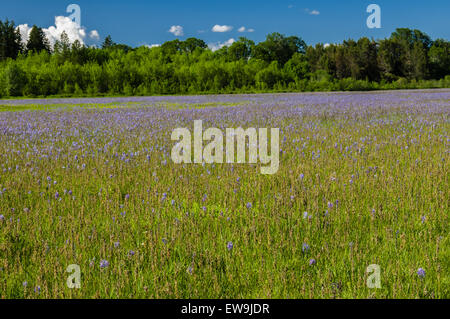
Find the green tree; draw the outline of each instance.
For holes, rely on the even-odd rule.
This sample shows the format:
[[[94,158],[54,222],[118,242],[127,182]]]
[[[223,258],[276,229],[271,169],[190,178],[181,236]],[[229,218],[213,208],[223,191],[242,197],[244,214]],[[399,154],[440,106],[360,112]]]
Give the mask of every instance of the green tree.
[[[398,40],[394,39],[387,39],[380,41],[379,46],[378,53],[378,64],[381,71],[381,75],[384,80],[391,81],[396,79],[399,77],[403,76],[402,70],[403,58],[403,48],[401,44]]]
[[[418,80],[425,79],[428,75],[428,66],[427,51],[424,47],[424,44],[420,42],[415,42],[411,51],[411,60],[415,62],[412,63],[412,68],[411,72],[410,77]]]
[[[1,50],[4,61],[0,61],[0,95],[25,96],[60,94],[69,95],[125,94],[129,95],[219,93],[266,91],[355,90],[365,90],[377,88],[400,88],[434,86],[448,86],[450,75],[449,42],[443,39],[432,42],[426,34],[416,30],[398,29],[390,38],[378,41],[362,38],[357,41],[350,39],[337,44],[325,45],[319,44],[307,47],[299,37],[288,37],[277,33],[269,34],[265,40],[257,45],[249,39],[241,38],[231,45],[216,51],[209,50],[204,41],[196,38],[190,38],[185,41],[175,40],[164,43],[161,47],[150,49],[144,46],[135,49],[123,44],[115,44],[109,35],[105,40],[104,48],[88,48],[77,41],[70,43],[67,34],[63,33],[50,54],[46,49],[31,49],[27,55],[19,54],[15,60],[5,43],[20,43],[20,35],[12,22],[1,24],[2,35]],[[45,42],[44,33],[34,26],[33,38],[41,41],[30,41],[30,49],[32,43]],[[442,79],[447,76],[447,80],[424,82],[420,80],[429,78]],[[373,83],[380,80],[381,84]]]
[[[50,47],[48,39],[47,39],[43,30],[35,25],[34,25],[30,33],[28,41],[26,47],[27,48],[27,52],[40,52],[44,50],[45,51],[50,52]]]
[[[203,40],[195,38],[189,38],[182,42],[181,43],[180,47],[182,51],[189,53],[190,53],[194,52],[197,48],[202,49],[206,49],[207,47],[207,45]]]
[[[377,43],[365,37],[357,40],[357,59],[359,67],[359,79],[367,79],[370,81],[378,81],[380,78],[380,72],[377,60],[378,54]]]
[[[255,42],[244,37],[240,37],[238,41],[234,42],[228,49],[227,52],[231,61],[246,60],[248,60],[251,56],[255,46]]]
[[[435,79],[439,79],[443,78],[448,75],[450,75],[450,42],[442,39],[436,39],[433,43],[428,53],[429,61],[429,68],[430,76]]]
[[[409,79],[421,79],[427,76],[426,70],[428,62],[428,51],[431,47],[432,41],[430,37],[424,33],[418,30],[413,30],[406,28],[400,28],[391,34],[391,40],[392,40],[398,43],[401,49],[400,58],[401,64],[400,70],[401,75]]]
[[[304,53],[306,46],[305,42],[300,38],[295,36],[287,37],[278,33],[272,33],[267,36],[265,41],[258,44],[255,48],[254,53],[254,57],[263,60],[267,62],[278,61],[282,66],[296,53]]]
[[[27,79],[26,74],[16,63],[12,62],[13,63],[9,63],[5,70],[6,82],[6,90],[7,95],[12,96],[20,96],[23,94],[23,90],[27,83]]]
[[[15,26],[14,22],[6,20],[5,22],[0,20],[0,61],[9,58],[15,59],[22,50],[21,37],[19,30]]]
[[[284,65],[284,72],[290,77],[293,82],[306,78],[310,71],[310,67],[306,57],[305,54],[297,53],[295,53],[291,59]]]
[[[102,45],[103,50],[104,49],[107,49],[112,47],[116,45],[113,41],[111,36],[109,34],[105,39]]]

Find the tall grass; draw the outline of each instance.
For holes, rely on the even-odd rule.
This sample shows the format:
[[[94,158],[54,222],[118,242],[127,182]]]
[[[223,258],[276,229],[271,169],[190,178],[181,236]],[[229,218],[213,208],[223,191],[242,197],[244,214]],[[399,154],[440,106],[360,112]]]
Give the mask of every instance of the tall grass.
[[[280,95],[217,97],[205,97],[199,102],[179,100],[180,108],[167,101],[167,109],[151,101],[144,106],[51,109],[0,113],[0,298],[446,298],[450,297],[449,176],[449,109],[450,91],[418,92],[403,93]],[[194,119],[202,119],[205,127],[279,127],[281,131],[281,159],[279,172],[272,176],[261,175],[257,164],[176,165],[170,160],[172,130],[177,127],[192,128]],[[368,289],[366,267],[377,263],[381,270],[381,289]],[[70,263],[81,266],[81,289],[69,289],[66,283]],[[237,98],[248,102],[230,105]],[[425,276],[418,276],[418,268],[425,269]]]

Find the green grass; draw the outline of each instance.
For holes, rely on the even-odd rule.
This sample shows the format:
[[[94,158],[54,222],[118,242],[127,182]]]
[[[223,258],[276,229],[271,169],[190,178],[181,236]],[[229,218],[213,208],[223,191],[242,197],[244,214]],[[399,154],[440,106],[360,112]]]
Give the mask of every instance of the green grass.
[[[279,173],[272,176],[262,176],[257,165],[206,165],[175,165],[169,160],[161,166],[162,152],[153,153],[150,161],[141,153],[128,164],[111,155],[163,144],[164,138],[145,135],[147,131],[140,131],[147,139],[123,138],[121,144],[114,144],[112,153],[89,154],[112,138],[101,132],[83,137],[89,151],[78,162],[72,157],[83,154],[70,146],[78,138],[56,139],[53,144],[55,157],[42,158],[28,153],[34,146],[41,147],[40,138],[31,140],[28,150],[21,140],[8,135],[0,136],[0,189],[7,188],[0,198],[0,213],[6,217],[0,224],[0,298],[420,298],[450,298],[449,180],[448,161],[448,121],[438,120],[438,125],[425,125],[417,118],[407,122],[407,113],[394,112],[378,115],[385,123],[376,125],[367,118],[357,121],[321,115],[299,119],[284,118],[283,127],[290,137],[283,150]],[[66,287],[66,267],[71,264],[81,265],[81,290],[72,290]],[[368,289],[366,269],[371,263],[381,266],[381,289]],[[66,112],[95,112],[75,106],[66,108]],[[107,259],[111,266],[103,269],[99,267],[100,259]],[[416,272],[420,266],[426,270],[426,278],[420,278]],[[321,150],[321,158],[310,160],[312,152]],[[77,129],[78,123],[68,123],[64,130]],[[29,110],[42,110],[42,106],[23,106]],[[119,129],[113,138],[122,139],[124,132]],[[311,246],[307,252],[301,251],[304,242]],[[233,250],[226,249],[228,241],[233,242]],[[7,106],[7,111],[24,109]],[[71,190],[74,195],[64,194],[63,190]],[[351,147],[352,154],[340,148]],[[37,286],[42,287],[39,294],[33,290]],[[362,142],[361,138],[369,138],[371,143]],[[311,266],[309,262],[313,257],[317,263]],[[304,211],[313,217],[304,219]],[[58,190],[61,200],[54,197]],[[61,108],[53,105],[44,109]],[[45,136],[47,142],[53,138]]]
[[[33,111],[55,111],[60,110],[65,111],[76,110],[99,109],[133,108],[137,107],[141,107],[164,108],[169,110],[186,109],[199,109],[219,107],[233,107],[248,104],[248,101],[233,102],[223,102],[193,103],[180,103],[163,101],[161,102],[154,102],[147,105],[139,102],[130,102],[92,103],[66,104],[20,104],[16,105],[10,104],[0,105],[0,112],[10,112]]]

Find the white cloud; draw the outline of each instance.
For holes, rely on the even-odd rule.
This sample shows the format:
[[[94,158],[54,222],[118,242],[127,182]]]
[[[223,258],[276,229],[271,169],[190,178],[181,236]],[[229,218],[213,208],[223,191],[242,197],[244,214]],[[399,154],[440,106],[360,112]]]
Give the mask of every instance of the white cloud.
[[[248,29],[244,26],[240,27],[238,30],[238,32],[243,33],[243,32],[247,32],[251,33],[255,31],[255,30],[251,28],[249,29]]]
[[[178,25],[173,25],[175,26],[171,26],[171,29],[170,27],[169,32],[173,34],[175,36],[182,36],[184,35],[184,31],[183,27]]]
[[[94,30],[90,32],[89,35],[90,38],[95,40],[99,40],[100,38],[99,34],[97,30]]]
[[[328,43],[326,43],[322,46],[325,48],[329,47],[331,45]]]
[[[22,24],[18,26],[17,27],[21,35],[21,39],[23,43],[27,43],[28,41],[29,35],[31,31],[32,28],[27,25],[29,24]]]
[[[235,39],[234,38],[230,38],[230,39],[224,42],[220,42],[212,43],[208,44],[208,46],[212,51],[216,51],[226,46],[228,46],[232,45],[235,41]]]
[[[52,48],[56,41],[61,40],[61,35],[64,31],[66,33],[71,44],[77,40],[82,44],[85,45],[86,33],[86,29],[74,22],[71,18],[62,16],[56,16],[55,19],[55,25],[47,28],[43,28],[43,32],[44,32]],[[25,44],[28,41],[29,35],[32,29],[28,24],[22,24],[17,27],[21,34],[22,40]],[[89,35],[90,38],[94,40],[99,40],[100,37],[98,31],[92,30]]]
[[[151,49],[152,48],[159,47],[162,45],[160,44],[152,44],[150,45],[146,44],[145,46]]]
[[[86,36],[86,32],[84,28],[80,26],[68,17],[61,16],[57,16],[55,19],[55,26],[51,26],[47,29],[43,29],[43,30],[52,46],[56,41],[61,39],[61,35],[64,31],[68,37],[70,42],[72,43],[77,40],[84,44],[84,40]]]
[[[213,32],[220,32],[218,33],[228,32],[232,30],[233,28],[232,26],[222,25],[215,25],[212,29]]]

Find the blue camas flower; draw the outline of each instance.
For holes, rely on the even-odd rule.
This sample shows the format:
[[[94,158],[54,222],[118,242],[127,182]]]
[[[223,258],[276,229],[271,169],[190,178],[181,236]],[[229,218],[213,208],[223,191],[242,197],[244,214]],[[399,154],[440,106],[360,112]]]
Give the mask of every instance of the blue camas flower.
[[[420,278],[424,278],[426,274],[425,270],[423,268],[419,268],[417,272],[417,274]]]

